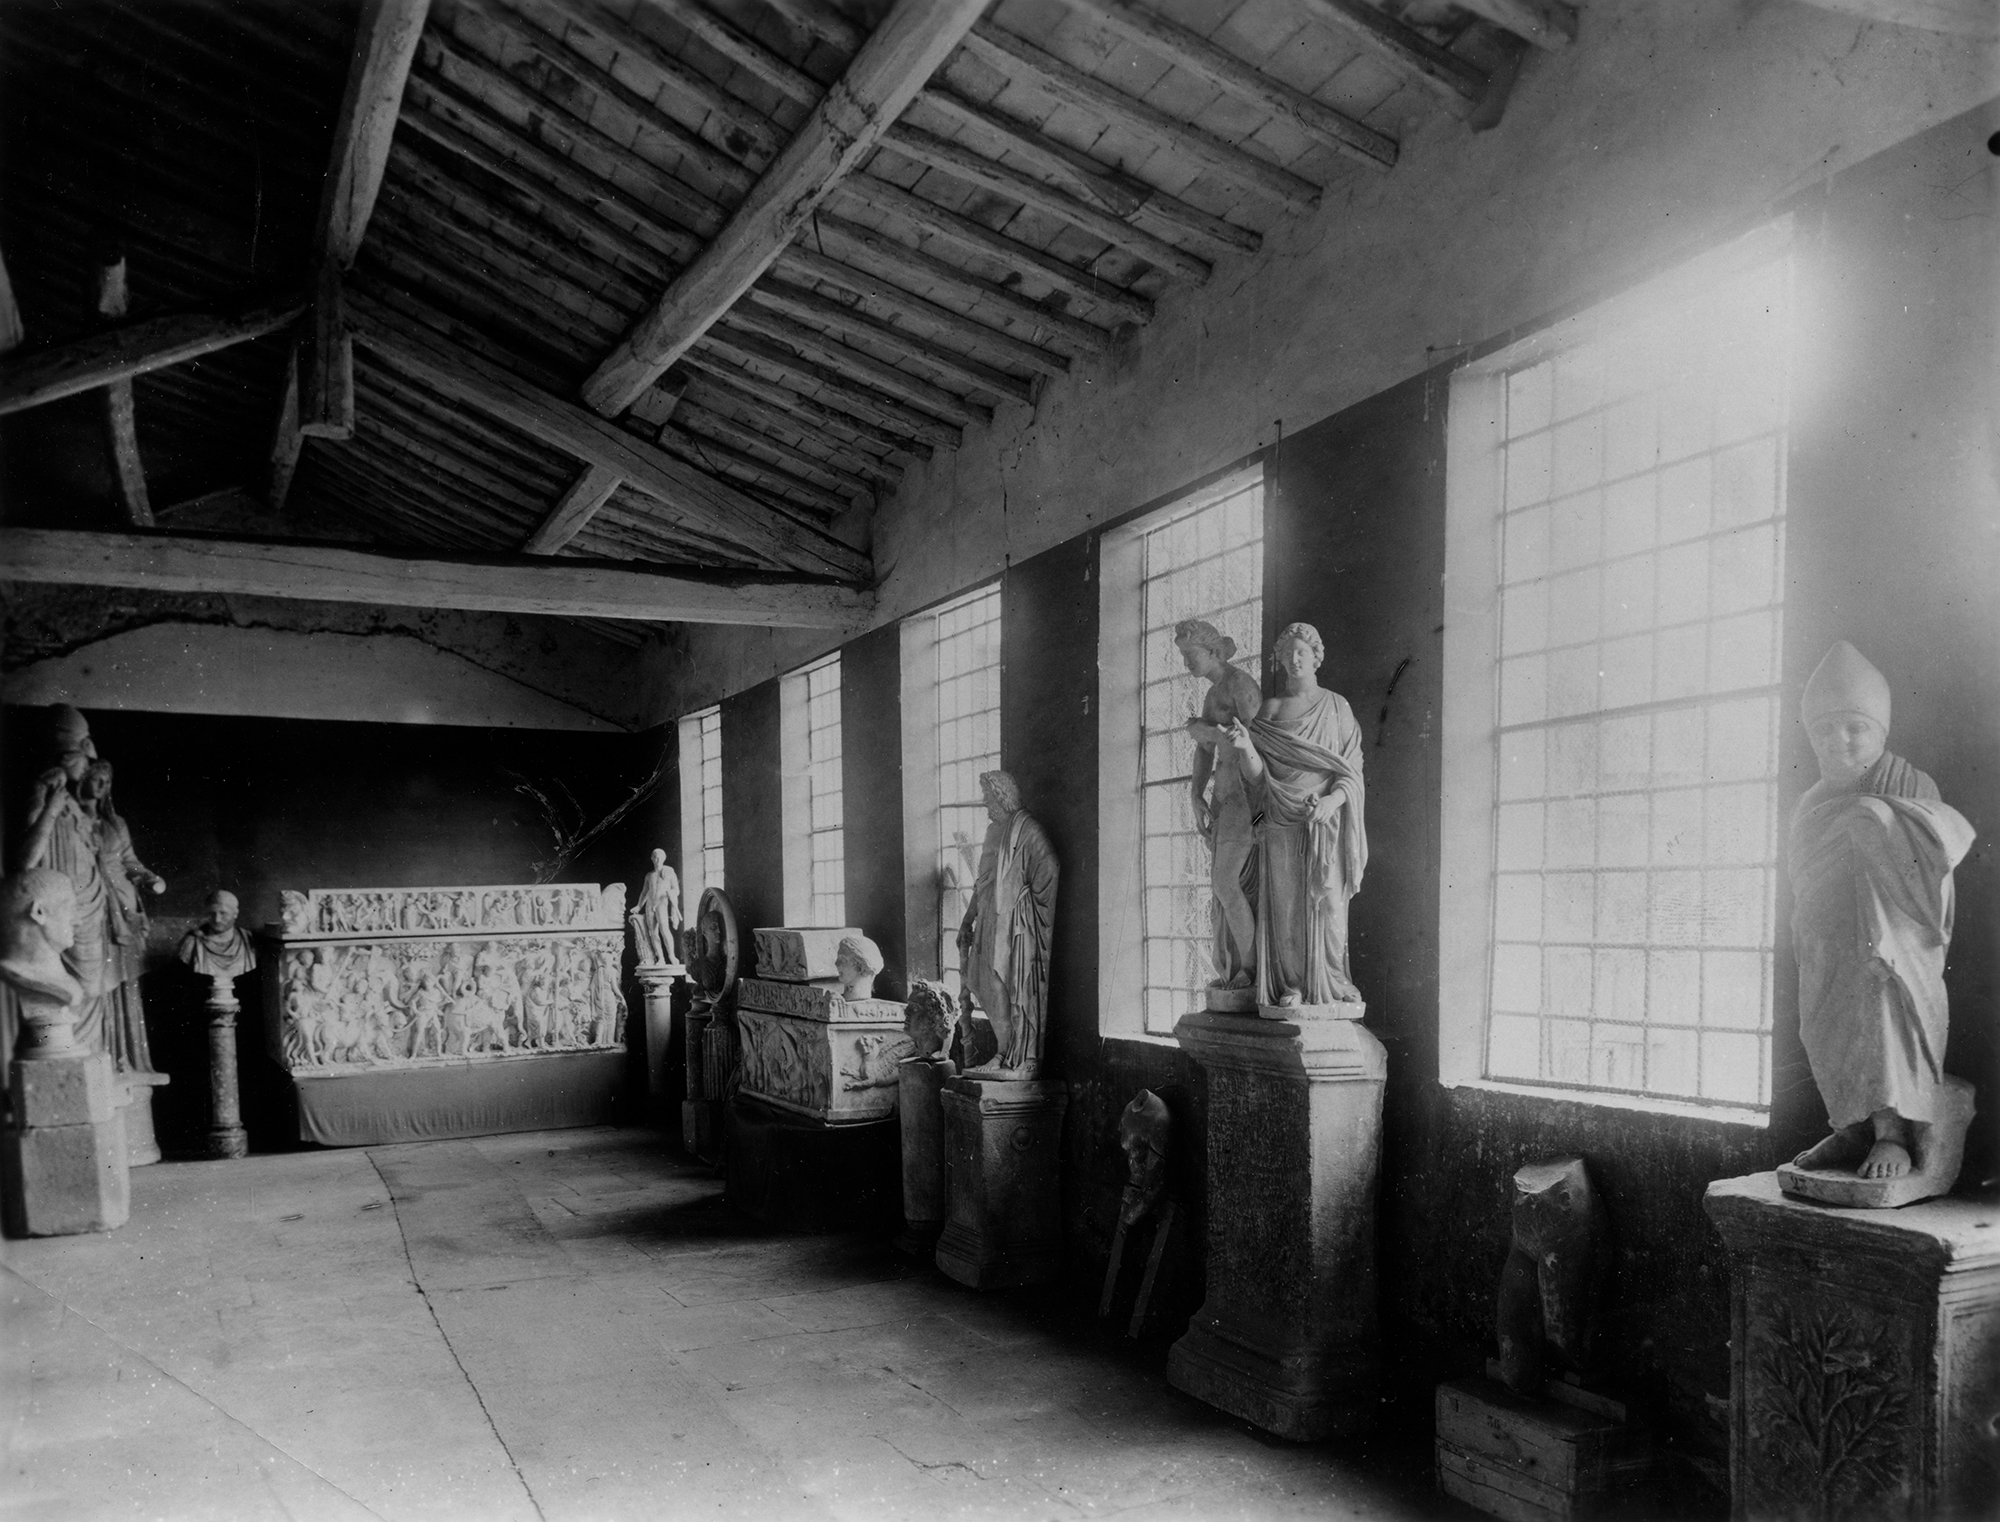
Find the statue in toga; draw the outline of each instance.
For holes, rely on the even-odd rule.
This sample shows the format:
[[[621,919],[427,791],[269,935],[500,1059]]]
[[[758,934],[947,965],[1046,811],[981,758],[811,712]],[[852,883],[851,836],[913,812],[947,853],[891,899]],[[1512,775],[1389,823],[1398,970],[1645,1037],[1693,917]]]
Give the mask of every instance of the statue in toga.
[[[986,1011],[999,1045],[992,1060],[968,1071],[971,1076],[1026,1080],[1038,1077],[1046,1030],[1050,953],[1059,864],[1046,832],[1023,808],[1015,780],[1005,771],[988,771],[979,778],[990,819],[971,900],[957,935],[964,986],[962,997]]]

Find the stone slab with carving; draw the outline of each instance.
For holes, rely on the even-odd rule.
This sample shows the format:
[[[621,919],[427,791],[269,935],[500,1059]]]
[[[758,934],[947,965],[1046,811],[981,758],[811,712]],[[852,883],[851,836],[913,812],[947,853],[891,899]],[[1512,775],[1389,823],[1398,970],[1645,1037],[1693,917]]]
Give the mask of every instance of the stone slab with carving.
[[[287,925],[266,962],[266,1031],[272,1056],[297,1076],[522,1059],[554,1053],[621,1049],[625,1040],[626,1005],[620,979],[624,935],[622,886],[582,885],[443,889],[339,890],[287,895]],[[321,928],[294,932],[293,923]]]
[[[1933,1199],[1895,1209],[1832,1210],[1786,1197],[1772,1172],[1712,1182],[1703,1204],[1731,1259],[1731,1494],[1735,1518],[1838,1517],[1900,1519],[1991,1516],[1996,1489],[1992,1456],[2000,1409],[2000,1205],[1959,1198]]]
[[[802,983],[747,977],[739,982],[739,997],[743,1006],[821,1022],[877,1022],[887,1019],[904,1020],[904,1006],[901,1002],[873,998],[857,1000],[845,998],[838,980]]]
[[[753,929],[753,968],[760,979],[796,982],[839,979],[838,960],[841,941],[851,937],[863,937],[864,931],[854,927],[768,927]]]
[[[748,979],[739,987],[743,997],[737,1015],[740,1048],[739,1091],[783,1110],[835,1126],[887,1119],[896,1114],[901,1060],[911,1055],[912,1045],[904,1030],[903,1005],[889,1001],[864,1001],[880,1008],[876,1014],[839,1020],[811,1019],[750,1006]]]
[[[419,888],[288,890],[281,892],[283,938],[290,939],[448,933],[459,931],[508,932],[537,929],[625,929],[625,891],[622,884],[550,884]]]

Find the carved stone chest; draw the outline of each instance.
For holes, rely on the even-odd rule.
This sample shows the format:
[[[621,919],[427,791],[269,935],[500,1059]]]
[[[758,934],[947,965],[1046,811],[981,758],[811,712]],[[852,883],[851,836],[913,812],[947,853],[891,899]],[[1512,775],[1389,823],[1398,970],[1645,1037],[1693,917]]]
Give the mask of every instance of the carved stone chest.
[[[1785,1198],[1771,1172],[1711,1183],[1704,1204],[1732,1257],[1731,1480],[1733,1516],[1760,1519],[1986,1518],[2000,1513],[2000,1207],[1950,1197],[1892,1210],[1841,1209]]]

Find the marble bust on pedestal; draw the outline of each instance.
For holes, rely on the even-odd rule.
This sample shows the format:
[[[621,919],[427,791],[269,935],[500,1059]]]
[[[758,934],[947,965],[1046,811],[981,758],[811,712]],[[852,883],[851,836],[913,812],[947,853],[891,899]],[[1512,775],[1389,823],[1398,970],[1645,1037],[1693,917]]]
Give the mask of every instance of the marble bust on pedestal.
[[[178,959],[198,975],[211,978],[219,993],[225,992],[235,979],[257,968],[254,944],[238,923],[240,907],[235,893],[219,888],[209,895],[206,918],[183,936],[177,951]]]

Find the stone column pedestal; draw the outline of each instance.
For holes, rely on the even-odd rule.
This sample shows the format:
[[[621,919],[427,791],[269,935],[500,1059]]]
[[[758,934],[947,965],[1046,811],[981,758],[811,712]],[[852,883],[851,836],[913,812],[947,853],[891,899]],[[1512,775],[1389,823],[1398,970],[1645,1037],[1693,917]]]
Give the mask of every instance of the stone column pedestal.
[[[47,1236],[111,1230],[123,1224],[129,1216],[129,1169],[121,1088],[108,1054],[74,1052],[14,1058],[9,1081],[13,1123],[0,1140],[0,1173],[4,1173],[5,1229],[9,1236]]]
[[[237,1021],[240,1009],[231,978],[213,977],[208,998],[211,1099],[210,1156],[217,1158],[240,1158],[248,1155],[247,1133],[241,1119],[237,1048]]]
[[[944,1083],[956,1074],[956,1064],[941,1056],[904,1058],[898,1065],[904,1230],[897,1239],[898,1248],[918,1257],[931,1254],[944,1228],[949,1194],[949,1164],[941,1094]]]
[[[647,1078],[646,1116],[650,1125],[665,1126],[672,1125],[673,1097],[669,1091],[669,1058],[673,1036],[673,1002],[676,984],[686,975],[684,966],[669,964],[638,965],[634,972],[643,993],[643,1047]]]
[[[1773,1172],[1710,1183],[1703,1203],[1732,1259],[1731,1458],[1732,1516],[1739,1518],[1989,1518],[2000,1488],[2000,1206],[1944,1197],[1896,1209],[1843,1209],[1785,1197]]]
[[[1380,1042],[1355,1019],[1315,1013],[1287,1021],[1205,1011],[1182,1018],[1174,1031],[1179,1042],[1203,1067],[1209,1081],[1207,1299],[1169,1355],[1168,1379],[1174,1386],[1288,1440],[1310,1441],[1367,1427],[1376,1407],[1377,1335],[1374,1237],[1386,1054]]]
[[[1027,1285],[1053,1280],[1060,1272],[1062,1247],[1059,1155],[1062,1121],[1068,1103],[1067,1085],[1059,1081],[1007,1081],[961,1075],[944,1082],[940,1095],[949,1169],[949,1214],[934,1257],[939,1270],[974,1289]]]
[[[125,1110],[129,1165],[136,1167],[160,1162],[162,1158],[155,1131],[153,1111],[154,1091],[170,1082],[169,1075],[148,1071],[131,1070],[118,1075],[120,1081],[130,1086],[130,1101]]]

